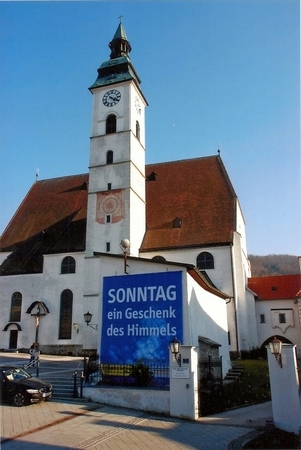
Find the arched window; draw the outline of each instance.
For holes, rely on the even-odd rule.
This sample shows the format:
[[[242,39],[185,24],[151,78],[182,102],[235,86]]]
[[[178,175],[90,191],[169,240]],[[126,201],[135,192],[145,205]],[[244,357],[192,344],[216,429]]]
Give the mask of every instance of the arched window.
[[[199,254],[197,258],[197,266],[200,270],[213,269],[214,269],[214,258],[212,254],[208,252],[203,252]]]
[[[140,125],[138,121],[136,121],[136,136],[139,141],[140,139]]]
[[[23,295],[19,292],[14,292],[12,295],[11,301],[10,320],[11,321],[15,322],[19,322],[21,319],[22,296]]]
[[[108,116],[106,122],[106,134],[115,133],[116,131],[116,126],[117,120],[115,115],[112,114]]]
[[[73,294],[71,290],[67,289],[61,293],[60,307],[59,328],[59,339],[71,339],[72,323],[72,316],[73,298]]]
[[[61,272],[62,274],[66,274],[75,273],[76,269],[76,263],[74,258],[70,256],[68,256],[64,258],[61,265]]]
[[[153,257],[152,260],[159,262],[165,262],[166,260],[163,256],[159,255],[157,255]]]
[[[113,164],[113,152],[114,151],[110,150],[107,152],[106,159],[106,163],[109,164]]]

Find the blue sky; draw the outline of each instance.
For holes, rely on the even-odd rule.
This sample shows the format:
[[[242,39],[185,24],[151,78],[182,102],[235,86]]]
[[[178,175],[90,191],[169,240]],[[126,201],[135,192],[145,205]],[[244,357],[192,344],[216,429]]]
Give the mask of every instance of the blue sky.
[[[215,155],[219,147],[225,165],[241,204],[246,223],[248,253],[263,255],[272,253],[301,255],[300,225],[301,221],[300,179],[299,0],[247,0],[167,1],[34,2],[0,2],[1,57],[0,86],[0,178],[1,195],[0,234],[4,229],[34,181],[37,167],[41,179],[88,172],[91,123],[92,97],[87,88],[95,81],[99,65],[110,57],[108,45],[116,30],[120,13],[132,48],[131,59],[142,81],[141,87],[149,103],[146,115],[146,137],[147,163]]]

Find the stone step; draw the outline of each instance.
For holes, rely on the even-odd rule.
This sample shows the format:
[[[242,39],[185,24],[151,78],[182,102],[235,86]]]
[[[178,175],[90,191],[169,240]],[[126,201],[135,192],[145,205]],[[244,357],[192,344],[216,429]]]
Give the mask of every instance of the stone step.
[[[74,378],[69,376],[64,378],[63,377],[51,376],[44,376],[43,379],[48,382],[52,384],[54,393],[53,394],[53,398],[62,399],[70,399],[74,398],[74,385]],[[76,387],[78,396],[76,397],[75,398],[79,398],[80,390],[80,377],[77,377],[77,382]]]
[[[229,370],[224,379],[226,381],[236,381],[240,377],[243,372],[243,368],[241,365],[235,364],[234,364],[230,370]]]

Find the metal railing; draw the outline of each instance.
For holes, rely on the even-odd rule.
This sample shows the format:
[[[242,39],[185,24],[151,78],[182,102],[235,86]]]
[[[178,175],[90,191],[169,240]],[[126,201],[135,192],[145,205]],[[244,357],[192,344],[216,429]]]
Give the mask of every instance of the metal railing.
[[[162,362],[145,360],[139,360],[132,364],[113,364],[104,362],[100,363],[96,361],[89,361],[87,365],[85,375],[86,383],[90,384],[108,386],[146,387],[154,389],[169,389],[170,381],[170,370],[169,366],[166,362]]]
[[[26,370],[29,368],[34,367],[36,368],[36,377],[40,376],[39,375],[39,373],[40,359],[38,358],[35,359],[31,360],[30,359],[29,363],[23,365],[23,369]]]

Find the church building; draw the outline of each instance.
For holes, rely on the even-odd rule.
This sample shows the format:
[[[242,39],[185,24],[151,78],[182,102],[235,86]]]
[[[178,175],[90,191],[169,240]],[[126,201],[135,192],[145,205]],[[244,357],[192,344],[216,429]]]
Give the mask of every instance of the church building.
[[[130,58],[131,46],[121,22],[110,44],[110,58],[99,67],[96,81],[90,87],[93,103],[89,173],[35,181],[0,238],[0,292],[1,303],[0,330],[2,350],[27,349],[38,339],[42,353],[81,355],[86,350],[96,350],[103,362],[127,362],[142,358],[168,360],[168,343],[176,337],[183,344],[200,348],[206,342],[219,349],[219,356],[223,357],[225,373],[230,368],[230,356],[258,345],[257,340],[254,293],[246,287],[250,271],[246,245],[245,223],[238,199],[219,153],[215,155],[146,165],[145,126],[145,110],[148,104],[140,85],[141,81]],[[93,316],[88,327],[83,315],[88,312]]]

